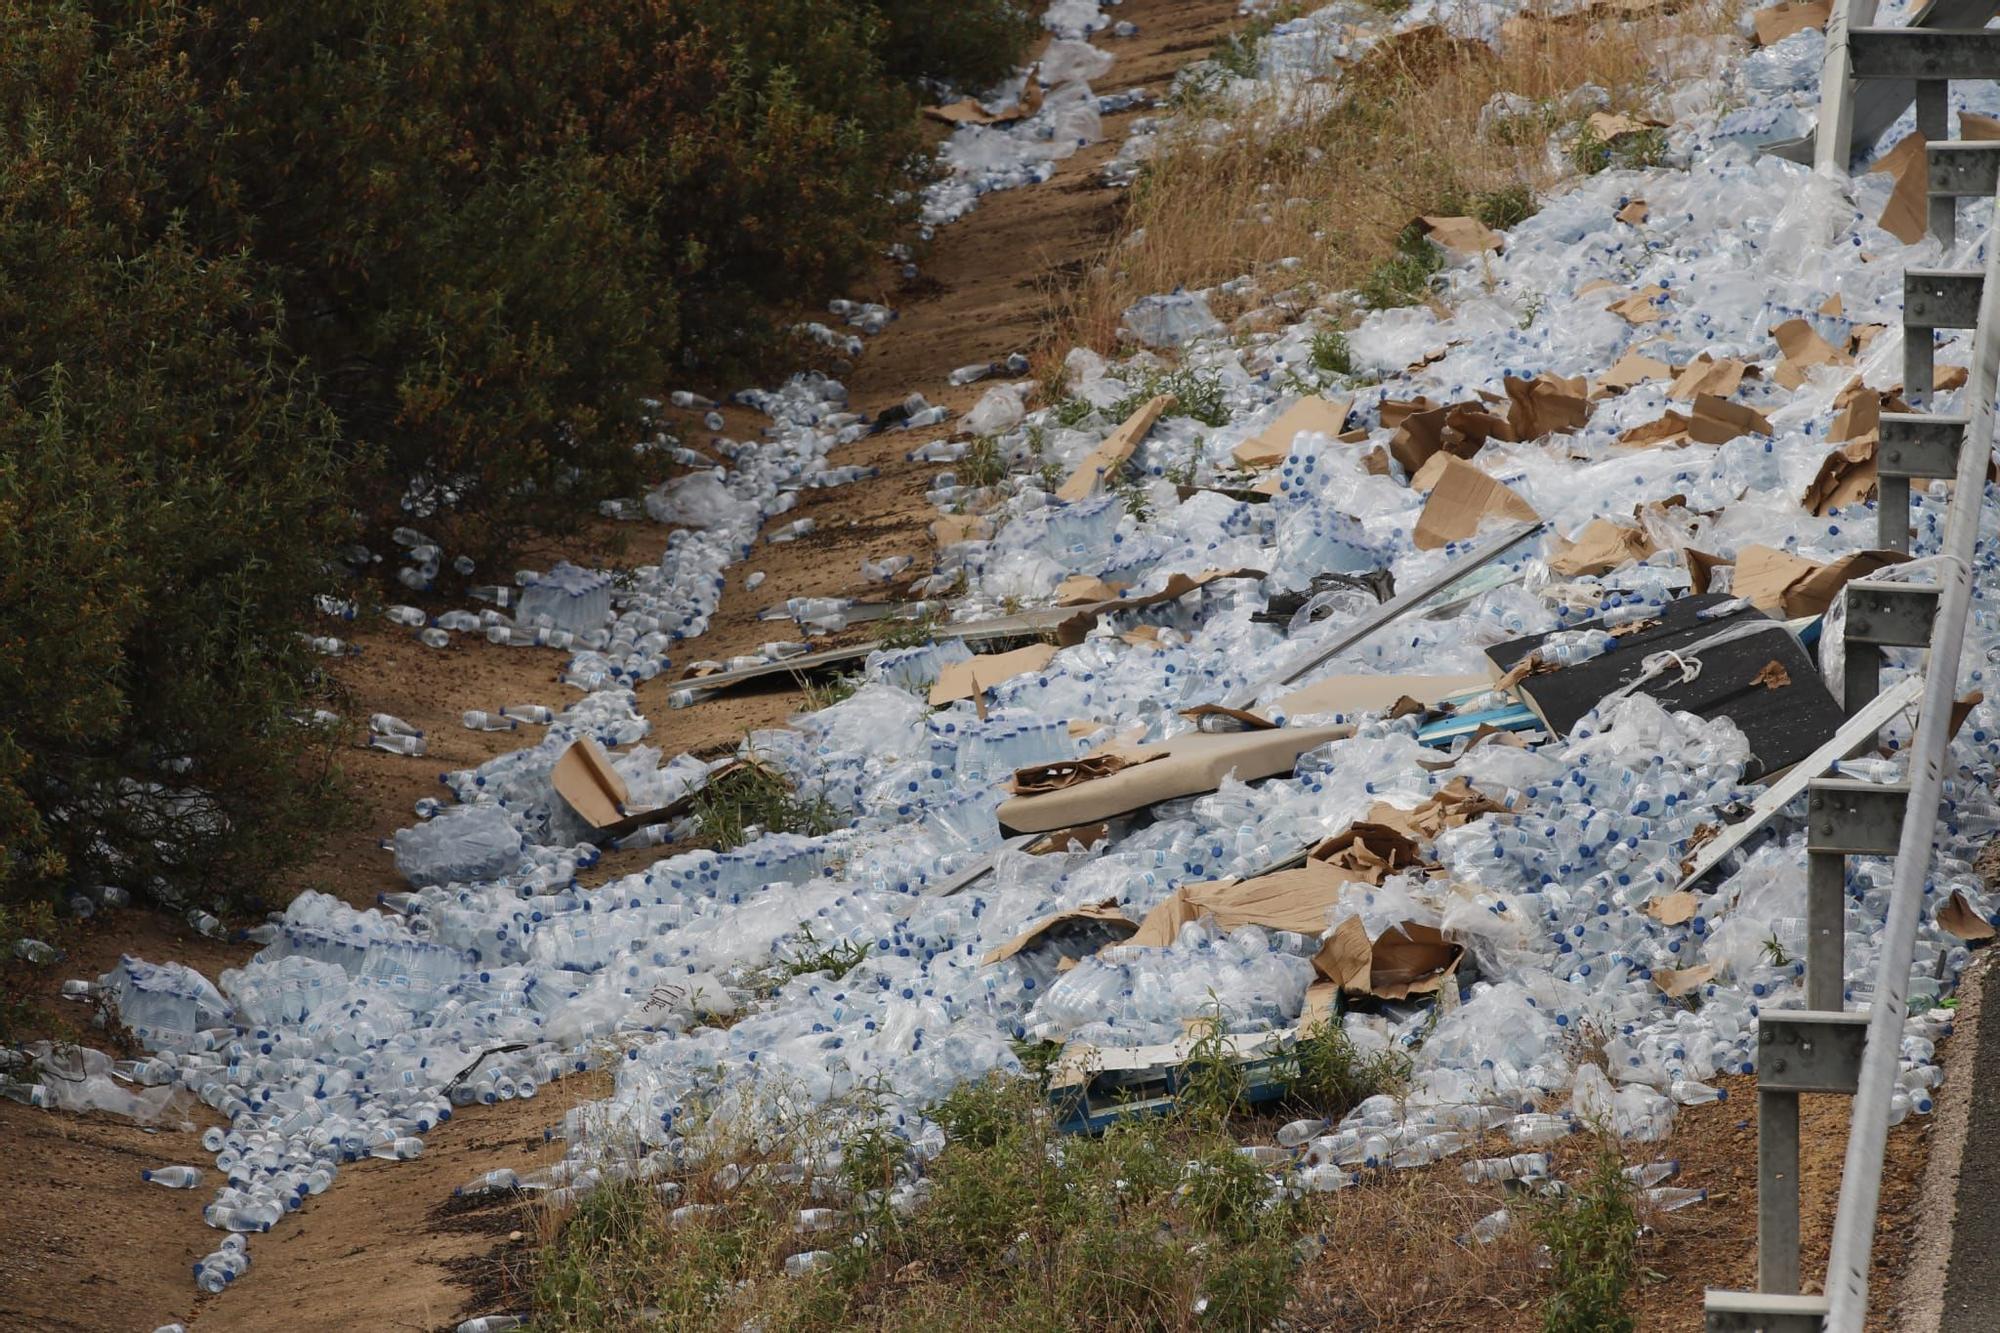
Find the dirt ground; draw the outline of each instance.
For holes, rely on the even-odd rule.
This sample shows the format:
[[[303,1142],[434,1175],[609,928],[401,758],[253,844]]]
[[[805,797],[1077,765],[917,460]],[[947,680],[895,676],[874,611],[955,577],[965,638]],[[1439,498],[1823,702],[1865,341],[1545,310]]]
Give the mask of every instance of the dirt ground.
[[[578,1078],[550,1086],[535,1099],[464,1111],[429,1136],[419,1161],[344,1167],[333,1188],[251,1245],[253,1267],[220,1298],[199,1295],[188,1270],[222,1238],[199,1221],[209,1188],[175,1192],[140,1183],[140,1168],[176,1161],[213,1169],[195,1134],[32,1110],[0,1099],[0,1135],[12,1158],[0,1182],[0,1329],[145,1330],[177,1318],[200,1330],[445,1329],[468,1315],[520,1308],[517,1273],[535,1232],[517,1205],[454,1203],[452,1188],[498,1165],[526,1169],[560,1154],[542,1132],[602,1088]],[[892,305],[900,315],[844,376],[857,409],[877,410],[914,390],[962,411],[986,386],[949,387],[951,368],[1032,348],[1042,325],[1049,285],[1095,259],[1116,227],[1119,197],[1096,177],[1136,114],[1106,117],[1107,140],[1064,162],[1050,183],[988,197],[970,217],[940,233],[915,284],[885,278],[878,290],[847,293]],[[362,907],[403,886],[382,846],[422,796],[441,795],[438,772],[475,764],[524,743],[520,733],[470,733],[458,724],[463,710],[535,702],[561,707],[575,692],[557,682],[561,653],[498,647],[467,636],[440,652],[379,621],[349,635],[364,650],[338,667],[352,720],[392,712],[426,731],[431,753],[415,760],[358,747],[342,754],[363,817],[331,840],[276,898],[312,887]],[[819,520],[810,538],[758,549],[729,575],[728,591],[707,635],[682,647],[672,666],[749,651],[793,627],[756,620],[757,611],[790,596],[860,593],[862,560],[907,552],[926,573],[931,513],[922,496],[938,467],[904,460],[930,433],[882,434],[840,451],[833,462],[880,466],[879,479],[803,495],[793,518]],[[1709,1203],[1676,1215],[1649,1246],[1642,1328],[1698,1329],[1702,1286],[1748,1286],[1754,1269],[1755,1096],[1751,1080],[1732,1080],[1730,1102],[1690,1110],[1665,1154],[1683,1160],[1683,1183],[1708,1187]],[[1119,59],[1098,90],[1164,89],[1174,69],[1204,53],[1234,25],[1235,0],[1127,0],[1116,15],[1139,24],[1138,38],[1100,41]],[[104,972],[121,952],[191,963],[211,976],[246,959],[249,948],[202,939],[169,918],[120,911],[83,930],[49,981]],[[673,752],[733,741],[749,728],[779,725],[801,702],[792,689],[747,692],[673,711],[665,676],[638,690],[654,744]],[[1877,1259],[1885,1327],[1909,1236],[1928,1127],[1915,1121],[1894,1134]],[[1808,1105],[1804,1170],[1807,1273],[1822,1265],[1845,1135],[1843,1105]],[[604,524],[566,550],[575,560],[622,547],[627,564],[655,558],[664,536],[650,524]],[[1531,1329],[1532,1309],[1456,1311],[1436,1326]],[[656,851],[608,855],[599,880],[647,864]],[[729,408],[725,434],[753,439],[763,419]],[[756,569],[769,577],[755,594],[742,585]]]

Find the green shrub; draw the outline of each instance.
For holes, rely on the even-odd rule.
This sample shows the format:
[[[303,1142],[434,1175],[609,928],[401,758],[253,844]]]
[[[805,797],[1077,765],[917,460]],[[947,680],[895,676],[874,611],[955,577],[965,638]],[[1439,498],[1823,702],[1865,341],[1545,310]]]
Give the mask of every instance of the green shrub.
[[[875,44],[888,73],[905,81],[942,80],[973,89],[984,89],[1005,80],[1023,60],[1038,27],[1028,7],[1013,0],[960,0],[950,5],[939,5],[927,0],[875,0],[884,26]]]
[[[0,625],[0,897],[22,903],[109,881],[175,900],[200,887],[205,899],[244,897],[297,847],[286,835],[325,813],[326,739],[287,718],[319,689],[317,658],[296,631],[325,554],[347,530],[338,499],[338,425],[287,348],[288,315],[260,268],[239,254],[205,255],[176,220],[148,217],[141,201],[173,192],[161,146],[198,113],[199,90],[160,39],[167,19],[108,34],[74,6],[0,8],[0,321],[11,333],[0,345]]]
[[[1420,304],[1430,295],[1433,277],[1444,267],[1443,251],[1412,225],[1400,234],[1394,254],[1376,266],[1362,284],[1359,294],[1370,307],[1381,309]]]
[[[1637,1223],[1631,1182],[1623,1173],[1623,1162],[1613,1141],[1604,1139],[1593,1158],[1589,1176],[1574,1185],[1566,1196],[1546,1202],[1535,1215],[1535,1231],[1551,1255],[1551,1289],[1543,1304],[1543,1333],[1631,1333],[1637,1324],[1625,1301],[1636,1270]]]

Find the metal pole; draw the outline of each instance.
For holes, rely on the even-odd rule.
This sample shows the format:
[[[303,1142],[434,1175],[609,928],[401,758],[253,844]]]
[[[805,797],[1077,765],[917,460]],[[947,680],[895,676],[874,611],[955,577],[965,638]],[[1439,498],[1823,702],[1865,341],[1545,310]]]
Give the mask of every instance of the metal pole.
[[[1832,1011],[1844,1008],[1844,964],[1845,854],[1840,852],[1808,852],[1806,1007],[1811,1010]]]
[[[1826,24],[1821,74],[1822,103],[1814,141],[1814,169],[1818,174],[1845,182],[1852,151],[1855,82],[1850,75],[1848,32],[1852,28],[1869,26],[1875,16],[1876,0],[1835,0]]]
[[[1865,1317],[1873,1236],[1878,1211],[1891,1096],[1895,1086],[1900,1043],[1908,1007],[1909,976],[1930,860],[1971,589],[1969,573],[1983,508],[1992,441],[1996,372],[2000,372],[2000,244],[2000,235],[1990,230],[1968,392],[1969,420],[1942,544],[1939,598],[1917,731],[1909,748],[1909,787],[1858,1088],[1854,1103],[1825,1287],[1830,1303],[1825,1327],[1832,1333],[1861,1333]]]
[[[1800,1150],[1799,1095],[1796,1091],[1758,1090],[1758,1290],[1771,1293],[1796,1294],[1800,1286],[1800,1204],[1798,1175]]]

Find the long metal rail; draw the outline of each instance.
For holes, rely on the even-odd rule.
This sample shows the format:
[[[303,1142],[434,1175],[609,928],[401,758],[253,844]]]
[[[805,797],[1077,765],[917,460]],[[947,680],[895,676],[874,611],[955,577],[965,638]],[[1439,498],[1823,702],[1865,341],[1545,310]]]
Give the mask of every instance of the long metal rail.
[[[1950,741],[1950,720],[1971,598],[1971,566],[1983,509],[1993,436],[1995,380],[2000,368],[2000,234],[1989,234],[1969,379],[1967,417],[1942,544],[1936,613],[1932,625],[1929,662],[1916,733],[1909,748],[1908,795],[1897,849],[1888,916],[1853,1111],[1826,1282],[1829,1305],[1825,1327],[1835,1333],[1860,1333],[1867,1308],[1868,1279],[1892,1097],[1898,1070],[1898,1053],[1908,1008],[1909,979]]]
[[[1892,30],[1847,30],[1838,21],[1840,58],[1829,62],[1826,120],[1840,132],[1822,137],[1821,171],[1845,173],[1825,150],[1846,137],[1836,103],[1852,92],[1851,69],[1914,75],[1919,117],[1926,124],[1930,230],[1949,247],[1960,196],[1996,199],[1983,270],[1908,270],[1905,277],[1905,394],[1915,409],[1929,405],[1935,330],[1973,328],[1973,355],[1962,414],[1948,417],[1917,411],[1883,417],[1879,518],[1882,545],[1908,550],[1910,481],[1951,478],[1955,487],[1928,583],[1858,580],[1847,587],[1846,704],[1851,714],[1867,714],[1879,689],[1882,648],[1923,647],[1929,650],[1905,782],[1891,786],[1818,778],[1808,784],[1807,1009],[1765,1014],[1759,1024],[1758,1292],[1707,1292],[1708,1330],[1861,1333],[1867,1312],[1868,1277],[1910,980],[1950,742],[1952,710],[1971,599],[1971,573],[1992,453],[1996,381],[2000,381],[2000,145],[1941,142],[1946,79],[1973,77],[1966,51],[1976,46],[1994,54],[1984,67],[2000,73],[1999,33],[1953,45],[1954,32],[1898,43]],[[1798,1097],[1805,1092],[1844,1092],[1854,1098],[1824,1295],[1799,1295]],[[1871,1004],[1866,1016],[1842,1011],[1846,858],[1850,855],[1894,855],[1894,873]],[[1835,8],[1859,15],[1865,2]]]

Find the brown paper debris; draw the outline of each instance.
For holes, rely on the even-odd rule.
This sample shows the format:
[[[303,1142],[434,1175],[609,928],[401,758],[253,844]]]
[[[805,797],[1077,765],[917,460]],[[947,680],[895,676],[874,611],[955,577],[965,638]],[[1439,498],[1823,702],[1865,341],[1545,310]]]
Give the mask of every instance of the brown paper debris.
[[[1114,585],[1094,576],[1079,574],[1074,574],[1065,578],[1056,588],[1055,601],[1057,606],[1072,606],[1112,600],[1116,599],[1124,589],[1122,585]]]
[[[1604,574],[1627,563],[1643,560],[1659,549],[1641,529],[1623,526],[1604,519],[1594,519],[1560,552],[1547,561],[1550,571],[1565,578]]]
[[[954,663],[944,668],[930,689],[929,702],[934,708],[961,699],[973,699],[983,717],[984,695],[988,689],[1023,674],[1042,669],[1057,652],[1055,644],[1039,643],[1005,653],[974,656],[970,661]]]
[[[1746,434],[1771,435],[1772,428],[1768,420],[1755,410],[1713,394],[1704,393],[1697,396],[1688,429],[1689,437],[1699,443],[1721,445]]]
[[[1773,379],[1784,388],[1795,389],[1804,383],[1812,369],[1826,364],[1852,364],[1852,358],[1845,352],[1826,342],[1805,320],[1796,318],[1784,322],[1773,329],[1773,335],[1781,350],[1782,358],[1773,373]]]
[[[1877,442],[1872,431],[1868,436],[1844,443],[1826,455],[1816,475],[1802,496],[1801,503],[1813,514],[1822,516],[1836,509],[1863,502],[1875,494],[1877,485]]]
[[[1031,76],[1027,80],[1021,96],[1015,106],[996,114],[988,112],[976,100],[968,98],[947,105],[923,108],[923,114],[928,118],[954,126],[965,125],[993,126],[1012,123],[1033,116],[1041,107],[1044,94],[1038,79]]]
[[[1642,909],[1645,914],[1664,925],[1672,926],[1681,924],[1693,918],[1699,910],[1699,899],[1691,892],[1677,891],[1649,900]]]
[[[1768,613],[1793,618],[1823,614],[1830,607],[1835,594],[1851,579],[1863,577],[1909,557],[1893,551],[1856,551],[1824,565],[1762,545],[1750,545],[1738,551],[1731,586],[1731,595],[1744,598]],[[1700,582],[1706,583],[1706,570]]]
[[[1139,443],[1175,399],[1172,394],[1158,394],[1136,410],[1085,458],[1057,490],[1057,498],[1069,502],[1081,501],[1094,494],[1105,480],[1115,475],[1131,456]]]
[[[1580,429],[1588,420],[1593,409],[1588,399],[1588,384],[1582,377],[1567,379],[1544,372],[1530,381],[1507,376],[1502,382],[1509,401],[1507,423],[1514,441],[1531,441],[1553,433],[1569,433]]]
[[[1014,956],[1034,946],[1046,936],[1066,926],[1074,925],[1107,927],[1115,931],[1132,932],[1138,927],[1119,909],[1117,897],[1108,897],[1098,902],[1052,914],[1034,923],[1007,942],[992,949],[981,959],[982,965],[990,965]]]
[[[1430,494],[1416,524],[1413,540],[1420,549],[1433,549],[1476,535],[1484,518],[1501,517],[1522,521],[1533,521],[1540,516],[1522,497],[1477,467],[1450,455],[1437,455],[1423,470],[1437,469],[1429,479]]]
[[[1666,295],[1666,289],[1656,285],[1650,285],[1636,291],[1605,307],[1635,325],[1656,322],[1664,318],[1665,313],[1656,303],[1656,299]]]
[[[1629,349],[1611,368],[1595,379],[1593,392],[1601,396],[1620,393],[1641,383],[1673,377],[1672,366]]]
[[[1789,673],[1780,661],[1772,659],[1752,678],[1752,684],[1759,684],[1768,690],[1775,690],[1789,686],[1792,682]]]
[[[1589,133],[1601,143],[1612,144],[1621,138],[1663,127],[1668,123],[1649,116],[1634,116],[1618,113],[1599,111],[1591,114],[1586,121],[1586,127]]]
[[[1994,927],[1975,913],[1961,891],[1954,890],[1937,912],[1937,924],[1958,939],[1970,942],[1992,940],[1996,934]]]
[[[1638,225],[1643,223],[1648,215],[1648,205],[1644,199],[1633,199],[1614,214],[1615,220],[1630,225]]]
[[[994,530],[991,522],[983,517],[967,514],[945,514],[930,524],[930,533],[936,545],[943,547],[966,541],[983,541],[991,538]]]
[[[1783,4],[1759,10],[1753,15],[1757,45],[1771,46],[1804,29],[1824,29],[1830,16],[1831,0],[1805,0],[1801,3]]]
[[[1654,969],[1652,976],[1656,987],[1669,997],[1680,997],[1689,994],[1708,982],[1716,975],[1718,968],[1716,964],[1704,964],[1686,969]]]
[[[1501,237],[1476,219],[1469,217],[1425,216],[1416,219],[1415,224],[1429,239],[1450,250],[1465,254],[1476,254],[1486,251],[1496,251],[1504,248]]]
[[[1654,421],[1630,428],[1620,434],[1618,443],[1634,447],[1654,447],[1685,442],[1689,439],[1690,418],[1678,412],[1669,409],[1662,417]]]
[[[1316,395],[1309,395],[1298,400],[1259,433],[1235,446],[1231,455],[1240,466],[1256,469],[1275,467],[1286,457],[1296,435],[1302,432],[1317,432],[1337,437],[1341,432],[1352,403],[1351,398],[1329,399]]]
[[[1757,373],[1744,362],[1730,357],[1718,361],[1705,353],[1683,367],[1667,393],[1675,401],[1692,402],[1704,394],[1725,398],[1735,395],[1743,379]]]
[[[1445,939],[1438,928],[1405,920],[1371,942],[1359,917],[1349,917],[1341,922],[1313,960],[1320,974],[1349,994],[1367,995],[1392,1001],[1440,991],[1465,953],[1462,947]]]

